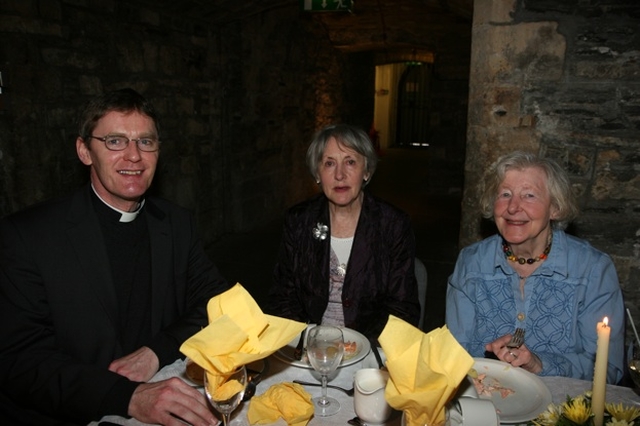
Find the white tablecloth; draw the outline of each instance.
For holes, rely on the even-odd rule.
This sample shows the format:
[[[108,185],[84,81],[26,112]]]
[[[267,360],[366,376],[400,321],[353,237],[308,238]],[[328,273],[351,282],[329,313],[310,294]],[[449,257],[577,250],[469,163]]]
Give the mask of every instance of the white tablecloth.
[[[255,394],[259,395],[266,391],[271,385],[296,379],[311,382],[318,382],[316,373],[310,369],[295,367],[281,361],[272,355],[269,359],[270,369],[258,386]],[[560,403],[566,400],[567,395],[576,396],[591,388],[593,382],[562,377],[541,377],[541,379],[550,390],[554,403]],[[347,421],[355,416],[353,404],[353,398],[338,390],[328,388],[328,394],[339,400],[341,404],[341,409],[339,413],[333,416],[324,418],[315,417],[309,422],[309,426],[320,425],[347,425]],[[338,369],[337,376],[331,380],[330,384],[348,388],[353,388],[353,376],[358,369],[365,367],[376,367],[374,356],[370,354],[360,362]],[[608,402],[620,402],[640,408],[640,396],[630,388],[608,385],[606,397]],[[185,366],[183,361],[178,360],[171,365],[165,367],[154,377],[153,382],[176,376],[185,378],[184,371]],[[230,426],[248,426],[247,415],[249,403],[245,401],[232,415]],[[144,426],[146,425],[133,419],[126,419],[114,416],[107,416],[101,420],[117,424],[131,426]],[[388,422],[386,426],[398,426],[400,422],[400,413],[395,413]],[[321,391],[320,387],[313,387],[307,386],[306,390],[313,396],[320,395]],[[285,421],[279,420],[275,425],[286,426]],[[100,422],[93,422],[89,426],[97,426]]]

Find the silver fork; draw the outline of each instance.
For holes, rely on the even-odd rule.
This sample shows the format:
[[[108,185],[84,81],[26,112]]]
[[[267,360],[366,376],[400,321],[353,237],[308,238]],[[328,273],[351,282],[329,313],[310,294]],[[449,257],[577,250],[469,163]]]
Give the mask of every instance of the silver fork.
[[[523,328],[516,328],[516,329],[511,339],[507,344],[507,348],[511,349],[518,348],[524,343],[525,331]]]

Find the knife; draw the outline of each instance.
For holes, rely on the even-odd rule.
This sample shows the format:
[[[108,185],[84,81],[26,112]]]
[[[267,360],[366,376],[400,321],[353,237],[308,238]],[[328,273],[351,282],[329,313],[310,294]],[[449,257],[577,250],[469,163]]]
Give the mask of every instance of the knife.
[[[300,336],[300,338],[296,347],[294,351],[294,356],[293,354],[294,359],[299,361],[302,359],[304,352],[305,341],[306,335],[308,328],[305,328],[302,332]]]
[[[378,350],[377,343],[378,342],[372,341],[371,342],[371,348],[375,357],[377,362],[380,369],[383,369],[385,366],[381,358],[381,356]]]

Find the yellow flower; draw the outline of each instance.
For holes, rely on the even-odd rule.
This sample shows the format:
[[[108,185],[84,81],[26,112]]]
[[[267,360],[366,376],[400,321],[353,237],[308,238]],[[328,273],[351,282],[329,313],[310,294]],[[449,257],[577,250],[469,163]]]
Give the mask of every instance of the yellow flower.
[[[591,392],[588,391],[583,394],[574,398],[567,396],[567,400],[562,404],[549,404],[545,412],[539,414],[536,418],[531,421],[530,425],[537,426],[551,426],[566,425],[568,420],[573,425],[586,425],[591,424],[591,419],[593,415],[591,408]],[[607,417],[612,416],[606,421],[605,426],[634,426],[634,420],[640,418],[640,409],[632,406],[625,406],[621,403],[616,404],[612,403],[606,403],[605,406]],[[640,426],[640,422],[636,422],[636,426]]]
[[[581,396],[566,402],[562,405],[563,415],[568,419],[577,424],[583,424],[587,422],[592,415],[592,412],[590,406],[587,401],[583,396]]]
[[[553,404],[549,404],[546,411],[538,415],[536,419],[532,421],[534,425],[539,426],[555,426],[559,420],[562,413],[561,408]]]
[[[614,419],[619,421],[623,420],[627,422],[631,422],[640,416],[640,409],[633,407],[622,406],[622,403],[617,404],[611,403],[606,403],[605,407],[607,411]],[[622,423],[612,423],[617,425]]]
[[[614,418],[611,421],[607,422],[605,426],[633,426],[634,424],[634,422],[629,423],[625,420],[619,420],[619,421]]]

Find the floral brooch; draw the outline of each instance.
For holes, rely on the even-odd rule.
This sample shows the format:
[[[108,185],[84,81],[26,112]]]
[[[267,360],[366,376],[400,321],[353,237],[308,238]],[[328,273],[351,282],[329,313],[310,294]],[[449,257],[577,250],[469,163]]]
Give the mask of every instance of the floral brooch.
[[[316,226],[312,230],[313,236],[314,238],[322,241],[326,239],[327,237],[328,230],[328,226],[325,225],[319,222],[318,222]]]

